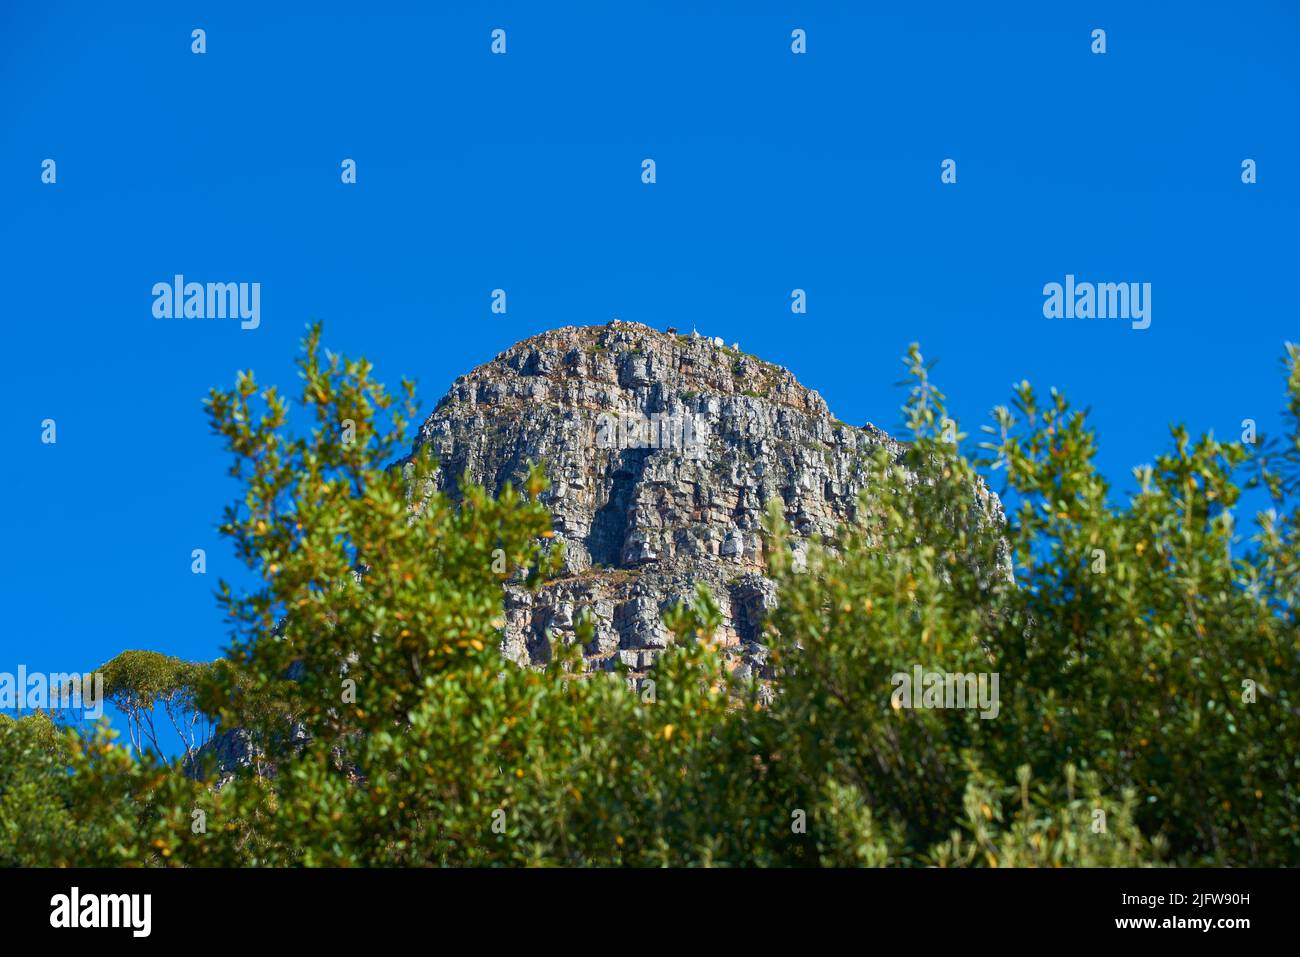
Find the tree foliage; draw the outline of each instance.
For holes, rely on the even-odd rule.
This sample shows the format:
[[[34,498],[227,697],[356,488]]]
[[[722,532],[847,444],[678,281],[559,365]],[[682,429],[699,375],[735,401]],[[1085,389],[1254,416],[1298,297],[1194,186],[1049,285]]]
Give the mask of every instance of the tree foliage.
[[[133,650],[122,652],[95,670],[103,677],[105,697],[123,713],[134,750],[140,755],[148,746],[162,763],[170,764],[171,747],[160,741],[158,732],[159,708],[176,735],[186,761],[192,761],[199,749],[211,738],[213,726],[196,702],[197,689],[211,667],[203,663],[188,662],[154,652]]]
[[[86,737],[39,718],[0,722],[0,842],[9,863],[244,865],[696,865],[955,866],[1274,865],[1300,862],[1300,647],[1297,626],[1300,520],[1285,474],[1300,443],[1300,352],[1287,351],[1290,437],[1256,449],[1172,429],[1172,449],[1136,473],[1132,492],[1113,491],[1092,463],[1097,441],[1083,413],[1022,383],[971,456],[916,348],[907,358],[913,387],[905,409],[912,441],[901,458],[882,448],[862,463],[870,473],[856,523],[796,558],[779,508],[768,517],[767,558],[780,601],[767,623],[777,694],[732,679],[712,641],[719,609],[707,589],[664,615],[676,639],[647,681],[580,671],[577,647],[556,647],[545,670],[515,667],[500,657],[503,553],[509,578],[534,588],[558,568],[541,466],[497,497],[467,485],[457,501],[434,491],[427,456],[397,460],[416,409],[410,382],[396,399],[371,377],[371,365],[322,352],[313,328],[300,361],[305,429],[289,429],[290,403],[246,374],[207,404],[244,492],[221,526],[254,577],[252,588],[223,583],[219,597],[236,634],[225,660],[202,668],[131,651],[105,666],[112,697],[135,719],[167,700],[250,735],[259,760],[221,781],[167,767],[158,747],[134,759],[101,729]],[[997,677],[996,707],[914,707],[895,693],[895,678],[916,672]],[[1252,486],[1276,499],[1249,542],[1237,529],[1240,496]],[[989,492],[980,475],[1003,478],[1002,504]]]

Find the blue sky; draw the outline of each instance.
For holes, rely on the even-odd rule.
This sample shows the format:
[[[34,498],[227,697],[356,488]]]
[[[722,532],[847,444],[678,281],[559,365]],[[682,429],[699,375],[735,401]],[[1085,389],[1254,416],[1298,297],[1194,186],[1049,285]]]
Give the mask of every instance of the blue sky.
[[[900,355],[919,340],[968,432],[1022,379],[1062,388],[1094,413],[1104,470],[1124,489],[1131,469],[1165,447],[1171,421],[1235,438],[1245,416],[1274,431],[1282,401],[1278,360],[1285,340],[1300,338],[1295,309],[1300,13],[1292,3],[833,4],[829,3],[313,4],[291,13],[269,3],[10,3],[0,8],[0,295],[4,315],[0,479],[5,504],[0,671],[89,669],[124,648],[150,648],[190,658],[215,658],[228,637],[211,592],[238,568],[214,529],[234,490],[199,403],[243,367],[287,386],[304,324],[320,318],[332,349],[371,357],[385,382],[415,376],[428,411],[454,377],[543,328],[621,319],[717,334],[791,370],[845,421],[898,427]],[[1044,319],[1042,286],[1070,273],[1083,279],[1152,283],[1152,327]],[[261,327],[153,319],[151,287],[179,272],[191,280],[261,282]],[[208,549],[208,576],[190,574],[194,547]],[[489,313],[491,289],[508,291],[507,315]],[[808,314],[791,314],[790,291],[807,289]],[[1258,184],[1241,184],[1242,159],[1258,161]],[[492,29],[507,30],[507,55],[490,53]],[[807,55],[790,53],[792,29],[807,30]],[[57,420],[58,444],[40,444],[44,418]],[[358,183],[340,183],[342,159],[357,160]],[[957,184],[939,182],[944,158],[957,160]],[[1106,29],[1107,53],[1090,52],[1092,29]],[[192,29],[206,29],[207,53],[191,53]],[[640,182],[645,157],[657,161],[657,183]],[[43,159],[57,161],[57,183],[41,183]]]

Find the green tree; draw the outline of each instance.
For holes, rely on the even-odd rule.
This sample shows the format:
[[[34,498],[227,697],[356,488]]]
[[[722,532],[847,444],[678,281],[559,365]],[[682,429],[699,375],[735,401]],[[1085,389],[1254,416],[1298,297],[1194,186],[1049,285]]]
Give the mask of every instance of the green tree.
[[[576,649],[557,648],[544,673],[508,665],[499,657],[503,577],[493,572],[494,551],[508,556],[507,577],[534,586],[559,566],[549,514],[536,500],[546,478],[535,468],[521,493],[508,486],[495,500],[477,487],[464,487],[459,503],[429,491],[432,461],[418,456],[391,468],[414,408],[409,382],[404,411],[371,376],[369,364],[321,354],[313,329],[301,359],[302,403],[314,421],[310,434],[289,434],[287,403],[245,374],[232,392],[213,392],[209,404],[213,427],[236,458],[232,471],[248,489],[221,526],[260,583],[244,593],[223,582],[221,599],[240,634],[224,667],[214,669],[201,697],[223,726],[248,729],[275,768],[273,776],[251,768],[220,788],[173,796],[151,842],[176,863],[352,865],[744,862],[771,842],[752,840],[765,825],[742,814],[754,772],[741,715],[708,635],[717,622],[717,606],[706,593],[670,618],[681,646],[663,659],[651,697],[619,675],[579,676]],[[186,801],[204,811],[210,830],[194,836]]]
[[[196,703],[197,688],[204,679],[209,666],[153,652],[132,650],[122,652],[95,670],[103,677],[105,697],[121,711],[126,719],[131,742],[138,755],[150,746],[161,763],[171,765],[170,749],[160,741],[157,724],[159,707],[175,733],[186,763],[193,760],[198,750],[211,738],[213,726]]]
[[[0,714],[0,867],[109,866],[125,862],[151,860],[146,838],[151,829],[153,794],[176,776],[159,768],[150,754],[137,762],[128,750],[115,745],[106,724],[100,724],[87,733],[61,727],[43,712],[16,719]]]
[[[1247,549],[1234,532],[1250,449],[1173,428],[1173,449],[1136,473],[1137,489],[1119,504],[1092,463],[1097,441],[1084,416],[1053,391],[1045,404],[1026,383],[1017,388],[1014,407],[997,409],[981,457],[968,461],[916,347],[908,358],[915,385],[907,410],[915,438],[902,463],[877,455],[863,506],[866,522],[844,530],[833,550],[812,548],[805,573],[793,567],[780,519],[773,521],[773,559],[782,603],[770,622],[784,689],[775,710],[795,774],[829,828],[846,817],[846,795],[872,815],[872,828],[899,838],[887,843],[889,860],[931,860],[947,829],[990,828],[969,813],[973,793],[991,810],[1002,785],[1024,773],[1049,783],[1077,773],[1113,823],[1119,808],[1124,855],[1103,853],[1095,839],[1075,840],[1066,863],[1105,863],[1162,858],[1181,864],[1294,864],[1300,856],[1298,801],[1300,665],[1296,610],[1297,512],[1261,515],[1261,532]],[[933,671],[998,675],[1002,705],[988,721],[970,709],[898,709],[890,694],[890,676],[919,666]],[[1005,475],[1008,522],[1000,523],[976,481],[977,466]],[[1055,786],[1045,814],[1059,838],[1075,798]],[[1298,354],[1288,349],[1291,427],[1300,437]],[[981,856],[952,852],[943,861],[981,863]],[[1264,464],[1263,486],[1283,492]],[[1035,860],[1022,845],[1011,861]],[[1129,835],[1130,818],[1150,845]],[[1034,816],[1035,802],[1022,803],[1020,814]],[[1011,831],[1026,834],[1028,817]]]

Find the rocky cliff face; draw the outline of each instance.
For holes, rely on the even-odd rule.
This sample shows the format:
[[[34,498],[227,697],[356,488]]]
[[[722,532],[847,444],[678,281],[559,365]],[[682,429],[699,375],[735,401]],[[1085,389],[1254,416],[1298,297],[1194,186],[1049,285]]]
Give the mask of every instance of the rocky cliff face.
[[[768,579],[760,529],[769,501],[777,503],[796,534],[796,560],[806,540],[828,538],[853,515],[865,477],[862,458],[879,445],[900,456],[905,447],[869,424],[857,429],[833,419],[820,395],[800,385],[791,373],[712,339],[615,321],[602,327],[565,327],[527,339],[456,381],[420,430],[415,448],[431,447],[441,464],[436,485],[455,498],[462,477],[497,492],[507,480],[520,486],[532,461],[544,463],[552,484],[542,499],[554,514],[556,538],[565,542],[565,573],[535,594],[508,584],[503,654],[520,663],[544,663],[554,641],[573,641],[575,624],[586,607],[596,616],[595,639],[582,650],[588,670],[611,669],[620,661],[640,672],[650,667],[670,638],[659,617],[668,606],[693,595],[697,582],[706,584],[718,600],[724,617],[719,637],[740,676],[764,669],[760,624],[775,595]]]

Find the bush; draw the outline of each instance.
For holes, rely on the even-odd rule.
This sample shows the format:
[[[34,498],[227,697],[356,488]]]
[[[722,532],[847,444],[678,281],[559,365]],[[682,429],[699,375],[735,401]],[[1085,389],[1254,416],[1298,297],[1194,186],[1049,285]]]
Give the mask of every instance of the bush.
[[[1300,860],[1297,617],[1297,513],[1263,516],[1254,549],[1242,551],[1233,530],[1249,449],[1206,437],[1193,444],[1182,427],[1173,428],[1174,450],[1137,472],[1138,489],[1120,506],[1092,464],[1096,441],[1083,416],[1054,391],[1044,405],[1027,384],[1017,390],[1014,410],[998,409],[978,464],[1005,475],[1011,513],[1004,529],[982,493],[916,349],[909,358],[916,385],[908,410],[916,439],[901,465],[879,455],[863,508],[870,522],[844,531],[834,551],[812,548],[805,573],[791,568],[780,521],[773,522],[774,562],[781,603],[774,620],[784,692],[774,714],[804,791],[828,796],[818,813],[833,819],[848,787],[872,810],[876,823],[905,835],[890,857],[918,861],[956,820],[981,825],[970,813],[971,794],[995,794],[998,786],[972,773],[972,755],[993,781],[1016,779],[1023,766],[1039,779],[1055,782],[1070,767],[1086,773],[1099,803],[1121,803],[1153,845],[1177,864],[1282,865]],[[974,710],[911,710],[895,707],[887,688],[891,674],[925,671],[996,674],[1002,701],[997,717],[983,721]],[[1300,355],[1289,349],[1290,422],[1297,427]],[[1278,454],[1251,483],[1278,490],[1277,468],[1295,460]],[[1058,829],[1073,819],[1068,796],[1058,797],[1050,814]],[[1092,852],[1075,862],[1109,859]]]

